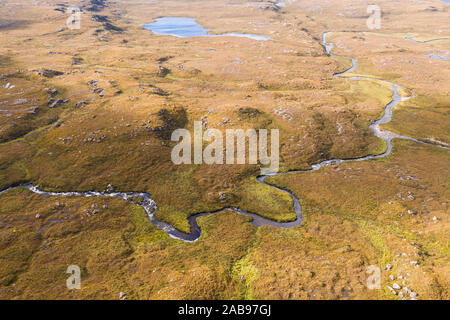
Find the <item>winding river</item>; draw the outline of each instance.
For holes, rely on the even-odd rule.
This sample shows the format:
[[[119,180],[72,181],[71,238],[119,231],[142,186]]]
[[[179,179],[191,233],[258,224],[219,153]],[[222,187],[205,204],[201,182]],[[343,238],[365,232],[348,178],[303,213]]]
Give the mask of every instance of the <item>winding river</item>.
[[[323,167],[353,161],[363,161],[372,159],[383,158],[390,154],[392,149],[392,139],[396,138],[409,140],[420,143],[436,146],[449,150],[449,148],[421,141],[410,137],[399,135],[381,128],[380,125],[391,121],[393,108],[401,102],[415,97],[414,92],[400,85],[387,80],[370,77],[356,76],[350,77],[344,76],[356,70],[358,66],[355,58],[347,57],[353,65],[347,70],[340,73],[334,74],[334,78],[339,78],[351,80],[371,80],[380,81],[391,85],[392,93],[392,101],[386,105],[383,117],[373,123],[370,127],[375,136],[386,141],[387,147],[384,153],[377,155],[368,155],[363,157],[346,159],[332,159],[313,164],[311,169],[307,170],[296,170],[285,172],[281,172],[258,176],[257,180],[261,183],[279,191],[289,194],[293,201],[293,208],[296,215],[296,220],[289,222],[277,222],[263,217],[255,213],[248,212],[234,207],[226,207],[216,211],[199,213],[189,217],[190,233],[185,233],[175,228],[169,224],[156,219],[155,214],[158,209],[157,205],[149,193],[139,192],[98,192],[94,191],[84,192],[49,192],[39,189],[39,187],[30,184],[13,187],[0,191],[0,195],[15,189],[23,188],[37,194],[48,196],[79,197],[109,197],[120,198],[143,208],[151,222],[158,228],[172,237],[183,241],[192,242],[197,240],[201,235],[201,230],[197,222],[197,218],[230,210],[238,214],[251,217],[253,226],[271,226],[283,228],[290,228],[298,226],[302,223],[302,208],[299,200],[293,193],[288,190],[280,188],[270,184],[265,181],[267,177],[286,174],[300,173],[316,171]],[[331,52],[333,44],[327,42],[327,35],[331,32],[324,32],[322,40],[322,44],[329,56],[334,56]],[[398,91],[400,87],[410,93],[408,97],[401,97]]]

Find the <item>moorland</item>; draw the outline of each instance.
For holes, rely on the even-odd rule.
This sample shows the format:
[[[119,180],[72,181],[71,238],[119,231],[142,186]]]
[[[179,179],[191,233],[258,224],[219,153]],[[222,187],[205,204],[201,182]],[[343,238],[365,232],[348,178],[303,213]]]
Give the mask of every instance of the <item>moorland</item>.
[[[128,299],[449,299],[449,142],[450,71],[448,58],[450,54],[449,4],[435,0],[376,1],[382,11],[380,29],[368,29],[367,1],[303,0],[285,2],[232,0],[73,0],[18,1],[4,0],[0,4],[0,192],[0,227],[0,299],[119,299],[119,295]],[[175,165],[171,160],[171,133],[180,127],[193,131],[194,121],[202,121],[205,128],[230,129],[278,129],[280,133],[280,172],[289,173],[267,177],[264,184],[257,181],[261,165]],[[288,190],[300,200],[302,223],[292,228],[253,225],[251,218],[229,210],[197,218],[202,235],[194,243],[175,239],[152,223],[140,203],[109,197],[47,196],[17,186],[31,184],[49,192],[147,192],[156,204],[155,218],[189,234],[189,216],[234,207],[282,223],[296,220],[292,196],[272,186]],[[268,41],[233,36],[181,37],[156,34],[142,27],[162,17],[191,17],[211,35],[238,33],[266,36]],[[369,126],[382,117],[393,96],[392,83],[399,84],[400,101],[392,111],[392,120],[379,126],[394,135],[391,152],[384,157],[333,164],[308,172],[317,163],[332,159],[352,159],[386,154],[387,141],[375,135]],[[67,266],[79,265],[82,274],[80,291],[66,289]],[[381,289],[371,291],[367,286],[367,267],[375,265],[381,268]],[[70,5],[80,8],[80,29],[72,29],[66,26]],[[351,56],[357,63],[357,69],[337,77],[352,66]],[[330,55],[322,39],[334,44]]]

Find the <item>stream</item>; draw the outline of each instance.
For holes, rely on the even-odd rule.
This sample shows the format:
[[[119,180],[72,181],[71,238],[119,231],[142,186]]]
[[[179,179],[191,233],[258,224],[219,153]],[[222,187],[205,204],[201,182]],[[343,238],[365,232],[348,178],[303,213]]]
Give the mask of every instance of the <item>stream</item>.
[[[332,159],[313,164],[309,170],[294,170],[286,172],[281,172],[258,176],[257,179],[260,183],[282,192],[287,193],[291,198],[293,202],[293,208],[296,215],[296,220],[289,222],[277,222],[261,216],[256,213],[249,212],[233,207],[226,207],[216,211],[199,213],[189,217],[190,233],[185,233],[168,224],[157,219],[155,215],[158,209],[157,205],[149,193],[139,192],[98,192],[94,191],[82,192],[49,192],[41,190],[36,186],[29,184],[13,187],[0,191],[0,195],[14,189],[23,188],[37,194],[48,196],[77,197],[110,197],[119,198],[127,201],[144,209],[150,221],[158,228],[173,238],[189,242],[196,241],[201,235],[201,230],[197,222],[198,218],[230,210],[238,214],[250,217],[252,218],[252,224],[257,227],[262,226],[270,226],[282,228],[290,228],[301,225],[302,221],[302,208],[299,199],[289,190],[280,188],[265,182],[266,178],[272,176],[296,173],[300,173],[316,171],[323,167],[340,164],[345,162],[356,161],[362,161],[386,157],[391,153],[392,147],[392,139],[396,138],[409,140],[420,143],[443,148],[449,150],[450,148],[421,141],[410,137],[399,135],[381,128],[380,125],[391,121],[393,108],[401,102],[416,97],[413,91],[390,81],[373,77],[360,76],[346,77],[345,75],[354,71],[358,68],[357,59],[350,57],[346,57],[351,61],[352,66],[343,72],[332,75],[336,78],[352,80],[374,80],[384,82],[391,85],[392,93],[392,101],[386,105],[384,114],[381,118],[369,126],[375,136],[386,141],[387,147],[384,153],[377,155],[369,155],[357,158],[341,159]],[[329,56],[335,56],[331,52],[333,44],[327,42],[326,37],[331,32],[324,32],[322,39],[322,44]],[[408,97],[401,97],[398,91],[399,87],[411,93]]]

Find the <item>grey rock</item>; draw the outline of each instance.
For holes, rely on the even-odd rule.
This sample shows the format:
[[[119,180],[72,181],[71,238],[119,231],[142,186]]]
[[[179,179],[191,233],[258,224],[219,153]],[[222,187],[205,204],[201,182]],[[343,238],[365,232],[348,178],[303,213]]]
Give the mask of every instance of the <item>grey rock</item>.
[[[398,290],[402,289],[401,288],[401,286],[399,284],[395,283],[392,285],[393,289]]]
[[[49,102],[50,106],[49,104],[49,108],[54,108],[63,103],[64,103],[65,100],[59,99],[58,99],[55,101],[54,102],[52,98]]]

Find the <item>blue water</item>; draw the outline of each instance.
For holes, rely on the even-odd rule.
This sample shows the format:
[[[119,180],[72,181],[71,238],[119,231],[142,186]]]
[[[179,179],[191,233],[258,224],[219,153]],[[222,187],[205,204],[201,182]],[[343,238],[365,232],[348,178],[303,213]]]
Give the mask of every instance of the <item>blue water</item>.
[[[429,55],[425,55],[433,59],[448,61],[450,61],[450,57],[448,57],[441,55],[431,54],[427,54]]]
[[[204,28],[198,24],[196,22],[194,18],[170,17],[164,17],[162,18],[156,19],[156,22],[144,25],[143,28],[147,29],[158,35],[169,35],[182,38],[199,36],[204,37],[223,36],[246,37],[255,40],[269,40],[270,38],[262,35],[248,34],[236,33],[232,33],[217,35],[212,35],[207,33],[208,29]]]

